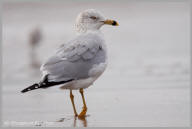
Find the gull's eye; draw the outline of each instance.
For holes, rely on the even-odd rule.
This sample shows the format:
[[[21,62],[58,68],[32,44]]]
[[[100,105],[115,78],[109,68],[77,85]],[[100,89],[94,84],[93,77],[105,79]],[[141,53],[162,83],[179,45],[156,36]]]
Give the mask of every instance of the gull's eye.
[[[96,20],[98,18],[94,16],[89,17],[94,20]]]

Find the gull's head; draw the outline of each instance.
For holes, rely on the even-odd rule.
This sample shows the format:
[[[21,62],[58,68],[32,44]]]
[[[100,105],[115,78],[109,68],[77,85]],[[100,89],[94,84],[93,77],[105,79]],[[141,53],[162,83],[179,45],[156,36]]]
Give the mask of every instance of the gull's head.
[[[105,19],[105,18],[101,13],[96,10],[92,9],[87,9],[89,10],[86,10],[80,13],[77,17],[75,26],[78,33],[79,32],[85,32],[89,30],[98,30],[105,24],[111,25],[114,26],[118,26],[118,23],[117,22],[113,20]]]

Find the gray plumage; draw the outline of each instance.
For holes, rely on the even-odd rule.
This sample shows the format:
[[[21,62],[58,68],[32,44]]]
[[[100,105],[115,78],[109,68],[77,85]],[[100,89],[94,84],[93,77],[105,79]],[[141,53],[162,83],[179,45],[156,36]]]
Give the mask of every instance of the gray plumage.
[[[103,42],[104,42],[103,38],[101,34],[95,33],[90,32],[90,33],[83,34],[78,36],[72,40],[65,44],[61,45],[54,55],[47,60],[41,67],[41,71],[43,72],[44,76],[48,74],[48,80],[56,82],[63,81],[71,79],[79,79],[88,78],[90,77],[89,72],[94,66],[95,65],[102,63],[106,61],[106,54],[105,47]]]

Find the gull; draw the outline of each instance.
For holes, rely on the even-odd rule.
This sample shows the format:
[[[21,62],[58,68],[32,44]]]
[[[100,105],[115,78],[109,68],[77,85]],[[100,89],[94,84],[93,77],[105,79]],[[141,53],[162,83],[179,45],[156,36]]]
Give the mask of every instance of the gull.
[[[87,108],[84,96],[84,89],[89,87],[105,70],[107,66],[107,52],[104,37],[100,29],[104,25],[106,24],[114,26],[118,26],[118,23],[114,20],[105,19],[105,17],[98,11],[94,9],[87,9],[79,14],[76,19],[75,27],[78,34],[77,36],[65,44],[62,44],[50,58],[43,63],[40,69],[42,73],[42,77],[39,83],[36,83],[28,87],[21,91],[23,93],[33,90],[41,88],[46,88],[51,87],[57,85],[62,85],[61,88],[70,90],[70,97],[72,104],[75,117],[82,118],[86,116]],[[71,90],[79,90],[82,98],[83,103],[83,107],[81,112],[78,116],[75,106],[74,101],[74,97]]]

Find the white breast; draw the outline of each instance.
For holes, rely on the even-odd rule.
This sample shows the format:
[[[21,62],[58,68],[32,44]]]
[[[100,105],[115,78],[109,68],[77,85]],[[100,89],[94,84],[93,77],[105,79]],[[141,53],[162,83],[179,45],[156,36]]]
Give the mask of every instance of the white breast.
[[[107,64],[107,62],[103,63],[98,64],[100,65],[95,65],[89,72],[89,76],[90,76],[89,78],[76,80],[73,81],[68,83],[61,87],[61,89],[71,89],[76,90],[81,88],[85,89],[83,88],[87,88],[91,85],[92,85],[95,80],[105,71]]]

